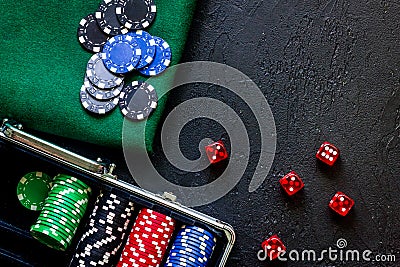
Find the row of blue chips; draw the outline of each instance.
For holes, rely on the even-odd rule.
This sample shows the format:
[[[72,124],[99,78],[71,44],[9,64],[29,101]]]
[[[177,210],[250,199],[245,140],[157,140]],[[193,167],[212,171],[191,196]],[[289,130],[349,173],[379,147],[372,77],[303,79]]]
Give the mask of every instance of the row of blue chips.
[[[176,238],[169,253],[168,257],[164,266],[166,267],[175,266],[204,267],[206,267],[210,261],[211,257],[216,245],[217,241],[213,234],[208,231],[196,226],[184,226],[178,233]]]
[[[102,55],[102,59],[104,64],[109,71],[116,74],[125,74],[137,69],[142,74],[148,76],[154,76],[163,72],[170,64],[172,55],[171,50],[167,42],[160,37],[152,36],[144,31],[140,30],[135,32],[130,32],[126,34],[114,36],[107,41],[103,48]]]

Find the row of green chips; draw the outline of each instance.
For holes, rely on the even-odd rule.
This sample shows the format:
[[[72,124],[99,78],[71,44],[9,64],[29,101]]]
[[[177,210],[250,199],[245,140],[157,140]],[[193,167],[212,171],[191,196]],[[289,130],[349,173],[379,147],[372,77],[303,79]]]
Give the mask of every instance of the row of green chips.
[[[40,214],[35,224],[31,226],[30,232],[33,237],[42,243],[57,250],[65,251],[71,243],[72,239],[75,234],[80,222],[84,215],[87,207],[91,191],[90,187],[81,181],[73,177],[59,173],[52,182],[52,186],[45,201]]]

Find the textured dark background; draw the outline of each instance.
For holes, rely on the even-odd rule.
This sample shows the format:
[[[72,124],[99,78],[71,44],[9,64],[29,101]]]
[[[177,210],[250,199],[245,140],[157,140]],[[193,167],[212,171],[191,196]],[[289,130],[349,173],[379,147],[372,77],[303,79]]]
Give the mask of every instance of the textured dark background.
[[[231,267],[282,266],[400,266],[400,184],[399,180],[400,166],[400,24],[399,20],[400,4],[393,1],[289,1],[201,0],[198,4],[183,61],[206,60],[220,62],[236,68],[248,75],[260,88],[271,106],[275,119],[278,140],[276,157],[268,178],[256,192],[248,193],[248,186],[258,160],[260,139],[255,120],[247,106],[227,90],[206,85],[185,86],[174,91],[169,100],[166,113],[185,100],[206,95],[221,100],[233,108],[245,121],[251,141],[251,159],[245,174],[240,183],[228,195],[212,204],[197,209],[232,224],[237,233],[237,241],[227,266]],[[375,253],[396,254],[396,263],[322,261],[318,262],[289,262],[285,264],[260,262],[256,256],[263,238],[277,233],[289,249],[313,249],[317,251],[334,247],[339,237],[347,240],[349,249],[370,250]],[[200,119],[190,122],[181,134],[180,145],[186,157],[193,159],[199,156],[198,143],[202,138],[223,139],[229,144],[229,138],[221,126],[209,120]],[[163,156],[158,137],[152,158],[159,171],[178,183],[200,184],[217,178],[223,169],[224,165],[197,173],[185,173],[174,169]],[[57,143],[95,159],[99,155],[117,162],[119,176],[132,182],[125,166],[121,152],[54,138]],[[332,169],[317,163],[315,153],[319,145],[326,139],[341,148],[341,159]],[[331,197],[339,189],[356,200],[355,208],[344,219],[334,215],[327,206]],[[306,185],[304,190],[293,198],[286,197],[279,187],[278,178],[293,169],[300,174]]]
[[[247,189],[258,158],[257,150],[259,139],[256,127],[247,127],[252,141],[252,156],[245,176],[234,190],[224,198],[200,210],[231,223],[238,233],[237,243],[227,266],[264,266],[269,264],[258,262],[256,255],[263,237],[277,233],[290,249],[312,249],[319,251],[335,246],[337,239],[344,238],[348,241],[348,249],[370,250],[376,253],[391,253],[396,255],[397,263],[343,263],[339,261],[311,263],[290,262],[282,266],[400,266],[400,215],[399,211],[400,195],[399,173],[400,169],[400,53],[399,4],[387,1],[227,1],[204,0],[199,3],[186,51],[185,61],[208,60],[227,64],[242,71],[257,83],[271,106],[277,127],[278,145],[275,161],[269,176],[260,189],[253,193],[248,193]],[[184,100],[199,96],[210,96],[222,100],[236,110],[245,120],[246,127],[257,124],[244,104],[223,89],[204,86],[182,88],[170,99],[170,108]],[[181,134],[181,146],[189,158],[197,153],[197,141],[200,137],[227,138],[224,133],[212,123],[199,121],[194,129]],[[304,191],[292,200],[284,196],[277,182],[279,177],[292,169],[296,170],[303,178],[306,184]],[[330,140],[342,150],[341,161],[332,168],[326,168],[315,161],[315,152],[320,142]],[[334,216],[327,206],[329,200],[337,190],[341,190],[354,198],[356,202],[354,209],[345,219]],[[205,179],[209,173],[203,173],[191,179]]]

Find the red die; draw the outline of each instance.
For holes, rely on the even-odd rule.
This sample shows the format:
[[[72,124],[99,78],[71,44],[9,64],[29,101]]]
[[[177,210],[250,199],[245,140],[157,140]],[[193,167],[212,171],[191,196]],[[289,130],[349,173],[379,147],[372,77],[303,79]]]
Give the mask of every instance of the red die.
[[[336,212],[342,216],[346,216],[353,206],[355,201],[343,193],[341,192],[337,192],[332,199],[329,204],[329,207]]]
[[[267,239],[262,243],[262,247],[265,252],[266,252],[267,256],[270,260],[274,260],[275,259],[284,251],[286,251],[286,247],[277,235],[273,235]]]
[[[338,159],[339,155],[339,149],[333,145],[328,142],[324,142],[320,147],[316,155],[317,159],[318,159],[327,164],[330,166],[333,166],[336,160]]]
[[[228,154],[224,145],[222,141],[218,141],[216,142],[211,144],[205,147],[207,156],[208,156],[210,163],[213,164],[228,158]]]
[[[280,183],[282,187],[286,192],[289,196],[293,195],[299,191],[304,187],[304,183],[303,182],[299,176],[295,171],[292,171],[286,175],[282,178],[280,179]]]

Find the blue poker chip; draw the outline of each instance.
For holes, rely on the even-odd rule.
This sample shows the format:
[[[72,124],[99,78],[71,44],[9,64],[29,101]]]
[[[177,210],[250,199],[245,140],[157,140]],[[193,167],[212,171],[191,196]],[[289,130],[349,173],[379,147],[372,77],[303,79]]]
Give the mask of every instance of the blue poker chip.
[[[175,245],[174,243],[171,249],[171,250],[182,251],[182,250],[187,251],[192,253],[196,253],[202,257],[204,257],[209,258],[211,254],[206,250],[203,250],[198,247],[194,247],[191,245],[185,244],[185,246],[178,244],[180,245]]]
[[[177,252],[172,252],[172,250],[169,254],[169,258],[170,260],[175,259],[180,260],[178,261],[189,262],[193,263],[196,265],[203,265],[208,262],[206,261],[201,258],[197,257],[197,255],[184,254]]]
[[[204,242],[207,241],[211,243],[216,244],[217,241],[216,238],[211,238],[207,235],[196,231],[192,229],[186,229],[184,230],[179,232],[180,235],[185,236],[193,236],[197,239]]]
[[[178,266],[195,267],[201,267],[205,265],[197,265],[192,262],[180,261],[177,259],[167,259],[167,260],[164,266],[171,266],[175,267]]]
[[[180,249],[171,249],[169,253],[169,256],[172,257],[176,257],[176,255],[183,255],[191,257],[195,259],[196,261],[197,262],[204,263],[208,262],[210,254],[207,257],[199,253],[197,253],[193,251],[184,250]]]
[[[212,246],[206,245],[208,244],[196,242],[192,240],[187,240],[185,239],[183,240],[178,236],[175,240],[173,244],[175,246],[187,247],[191,247],[192,249],[196,249],[199,251],[203,250],[210,254],[212,254],[214,247]]]
[[[104,64],[108,70],[114,73],[123,74],[133,71],[139,62],[141,57],[141,50],[137,40],[130,35],[118,35],[109,39],[103,48],[103,51],[101,55]]]
[[[136,67],[138,69],[144,68],[145,67],[149,65],[154,59],[156,51],[156,45],[155,41],[152,36],[148,33],[144,31],[140,30],[137,31],[128,33],[128,34],[137,39],[137,41],[142,51],[141,59]]]
[[[186,241],[184,240],[195,242],[203,246],[207,247],[211,247],[211,248],[215,246],[215,243],[212,241],[204,240],[200,240],[197,236],[192,234],[186,235],[181,235],[179,232],[178,236],[181,241],[182,242]]]
[[[155,76],[161,74],[170,64],[172,55],[170,47],[167,42],[162,39],[163,38],[153,36],[153,39],[156,45],[155,44],[156,50],[154,60],[147,66],[139,70],[140,73],[147,76]]]
[[[182,239],[187,239],[194,240],[198,242],[205,243],[210,246],[215,246],[216,242],[216,239],[210,239],[210,237],[208,235],[193,231],[190,229],[181,229],[178,234]]]
[[[212,239],[216,238],[215,237],[214,234],[213,234],[206,230],[202,228],[192,225],[185,225],[181,228],[185,230],[188,229],[198,232],[202,234],[204,234],[208,236]]]

